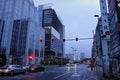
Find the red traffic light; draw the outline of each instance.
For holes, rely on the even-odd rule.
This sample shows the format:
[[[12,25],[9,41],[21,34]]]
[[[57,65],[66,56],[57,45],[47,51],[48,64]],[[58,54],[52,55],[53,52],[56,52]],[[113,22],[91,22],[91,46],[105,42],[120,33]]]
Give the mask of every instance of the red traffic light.
[[[29,57],[29,60],[33,60],[33,56],[31,54]]]
[[[51,40],[54,41],[54,36],[52,36]]]
[[[76,41],[78,41],[78,37],[76,37]]]
[[[65,37],[63,37],[63,42],[65,42]]]
[[[40,42],[42,42],[42,40],[44,39],[40,38]]]

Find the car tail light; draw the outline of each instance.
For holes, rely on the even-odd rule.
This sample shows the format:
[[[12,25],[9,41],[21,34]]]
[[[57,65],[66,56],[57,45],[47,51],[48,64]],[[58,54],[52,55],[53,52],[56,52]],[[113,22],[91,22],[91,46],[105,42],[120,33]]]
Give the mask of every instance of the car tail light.
[[[30,69],[33,70],[34,70],[34,68]]]
[[[0,66],[0,70],[1,72],[1,68]]]
[[[6,72],[10,71],[10,67],[7,67]]]
[[[10,70],[9,66],[7,69],[8,70]]]

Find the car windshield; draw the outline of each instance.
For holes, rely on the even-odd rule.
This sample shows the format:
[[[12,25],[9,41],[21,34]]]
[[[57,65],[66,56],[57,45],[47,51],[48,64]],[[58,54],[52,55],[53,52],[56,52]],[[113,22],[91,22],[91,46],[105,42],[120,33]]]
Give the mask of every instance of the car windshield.
[[[9,67],[10,66],[6,65],[2,67],[1,68],[1,69],[5,69]]]
[[[36,66],[38,66],[34,64],[29,67],[32,68]]]

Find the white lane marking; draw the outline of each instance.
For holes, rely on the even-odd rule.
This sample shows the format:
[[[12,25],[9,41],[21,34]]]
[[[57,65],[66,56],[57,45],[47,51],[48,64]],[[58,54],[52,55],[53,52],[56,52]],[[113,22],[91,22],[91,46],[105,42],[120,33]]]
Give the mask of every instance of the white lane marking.
[[[55,77],[54,79],[56,79],[65,75],[68,74],[68,73],[68,72],[61,75]]]
[[[72,75],[72,77],[76,77],[81,76],[77,73],[75,73]]]

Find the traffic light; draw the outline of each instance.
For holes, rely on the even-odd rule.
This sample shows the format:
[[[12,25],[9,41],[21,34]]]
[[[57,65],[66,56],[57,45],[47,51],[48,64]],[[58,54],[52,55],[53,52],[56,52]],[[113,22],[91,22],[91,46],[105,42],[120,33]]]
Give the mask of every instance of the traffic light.
[[[40,38],[40,42],[42,42],[42,40],[44,39]]]
[[[63,37],[63,42],[65,42],[65,37]]]
[[[76,37],[76,41],[78,41],[78,37]]]
[[[51,40],[54,41],[54,37],[52,36]]]
[[[31,54],[29,57],[29,60],[33,60],[33,56]]]

